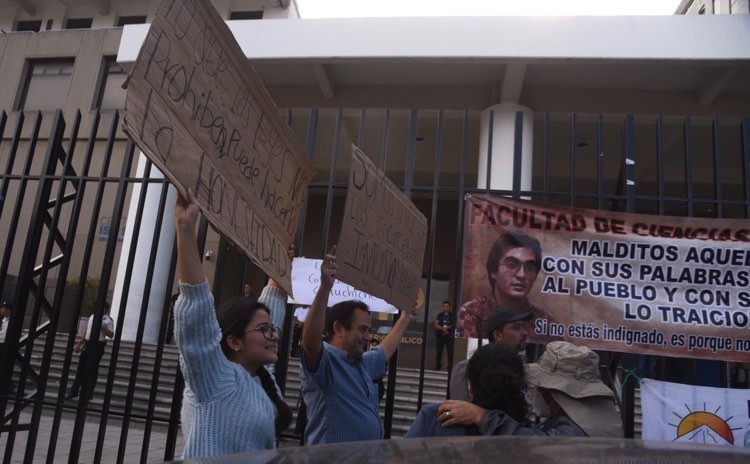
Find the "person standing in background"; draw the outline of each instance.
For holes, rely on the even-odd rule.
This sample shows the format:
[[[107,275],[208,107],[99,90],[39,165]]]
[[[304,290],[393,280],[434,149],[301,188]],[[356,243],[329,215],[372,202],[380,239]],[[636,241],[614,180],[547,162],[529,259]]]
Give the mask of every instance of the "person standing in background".
[[[84,336],[79,337],[74,349],[76,353],[81,353],[75,378],[72,386],[66,396],[67,399],[73,399],[79,395],[79,391],[82,387],[89,400],[92,398],[98,376],[99,364],[104,353],[106,345],[106,339],[114,337],[114,324],[112,319],[109,315],[110,305],[106,301],[104,311],[102,315],[100,330],[98,336],[92,337],[92,330],[96,313],[92,314],[88,320],[87,330]]]
[[[292,340],[291,357],[299,357],[300,344],[302,333],[302,328],[309,310],[309,306],[305,305],[301,305],[294,309],[294,322]]]
[[[436,345],[436,365],[435,370],[441,371],[442,352],[447,346],[447,369],[449,373],[452,369],[453,365],[453,335],[455,324],[455,317],[451,310],[451,305],[449,301],[444,301],[442,311],[437,315],[434,326],[437,344]]]

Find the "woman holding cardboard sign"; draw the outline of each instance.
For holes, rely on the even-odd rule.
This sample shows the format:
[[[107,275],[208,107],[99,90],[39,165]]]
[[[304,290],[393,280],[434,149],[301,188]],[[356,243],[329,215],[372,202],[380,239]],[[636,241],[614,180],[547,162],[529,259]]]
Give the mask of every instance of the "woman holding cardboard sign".
[[[199,211],[198,205],[189,189],[186,198],[179,194],[174,206],[177,233],[178,269],[180,280],[180,296],[176,303],[175,318],[175,330],[177,343],[180,350],[180,364],[187,386],[183,400],[182,417],[183,432],[186,439],[183,458],[196,458],[263,449],[273,449],[276,445],[276,437],[291,423],[291,413],[287,404],[283,402],[275,382],[263,365],[276,363],[279,329],[273,325],[269,308],[285,304],[285,293],[271,281],[257,301],[243,298],[231,301],[215,310],[213,298],[201,265],[195,233],[195,225]]]

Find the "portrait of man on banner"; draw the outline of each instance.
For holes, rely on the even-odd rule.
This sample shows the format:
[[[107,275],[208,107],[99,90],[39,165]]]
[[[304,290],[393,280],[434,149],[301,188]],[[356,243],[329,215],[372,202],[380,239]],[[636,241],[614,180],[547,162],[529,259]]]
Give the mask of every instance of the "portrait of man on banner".
[[[501,231],[492,244],[486,255],[485,267],[487,280],[489,284],[488,291],[483,295],[463,295],[468,298],[458,311],[457,332],[459,336],[477,338],[485,337],[487,320],[491,311],[496,307],[514,307],[521,313],[531,311],[535,317],[550,318],[545,311],[531,302],[529,296],[541,269],[542,249],[538,240],[518,230],[508,228]]]

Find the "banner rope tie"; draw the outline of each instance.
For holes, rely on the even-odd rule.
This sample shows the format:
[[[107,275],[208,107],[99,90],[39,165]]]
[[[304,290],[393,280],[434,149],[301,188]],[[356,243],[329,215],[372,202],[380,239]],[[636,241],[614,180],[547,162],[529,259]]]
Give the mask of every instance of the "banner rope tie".
[[[621,384],[621,388],[624,388],[626,384],[630,377],[632,377],[637,381],[639,385],[641,384],[643,380],[641,376],[639,374],[637,369],[630,369],[624,368],[623,370],[626,374]]]

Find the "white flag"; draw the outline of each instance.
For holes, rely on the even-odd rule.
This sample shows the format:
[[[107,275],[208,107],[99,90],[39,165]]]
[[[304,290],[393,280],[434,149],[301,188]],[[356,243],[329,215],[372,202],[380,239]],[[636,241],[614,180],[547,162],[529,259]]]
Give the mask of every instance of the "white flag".
[[[692,442],[743,447],[750,447],[750,389],[729,389],[695,386],[644,379],[641,386],[643,425],[642,439],[647,440],[682,442]]]

